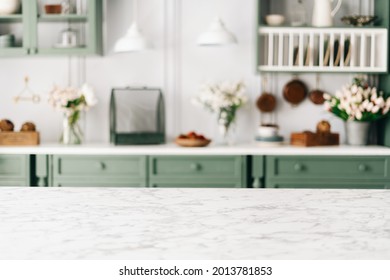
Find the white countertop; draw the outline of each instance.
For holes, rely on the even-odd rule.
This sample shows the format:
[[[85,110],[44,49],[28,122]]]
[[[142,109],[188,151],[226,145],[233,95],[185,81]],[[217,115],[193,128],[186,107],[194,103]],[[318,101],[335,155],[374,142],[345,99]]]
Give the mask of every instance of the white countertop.
[[[373,156],[390,156],[390,148],[378,146],[367,146],[363,147],[343,146],[319,147],[312,147],[308,148],[285,145],[277,147],[260,147],[255,144],[241,144],[234,146],[219,146],[213,145],[203,148],[187,148],[179,147],[173,144],[141,146],[116,146],[108,144],[91,144],[76,146],[65,146],[57,144],[42,144],[44,145],[29,147],[0,147],[0,154],[53,154],[98,155],[326,155],[333,155],[356,156],[360,155]]]
[[[134,189],[96,188],[0,188],[0,259],[208,259],[390,259],[390,191],[382,190],[276,190],[254,189]]]

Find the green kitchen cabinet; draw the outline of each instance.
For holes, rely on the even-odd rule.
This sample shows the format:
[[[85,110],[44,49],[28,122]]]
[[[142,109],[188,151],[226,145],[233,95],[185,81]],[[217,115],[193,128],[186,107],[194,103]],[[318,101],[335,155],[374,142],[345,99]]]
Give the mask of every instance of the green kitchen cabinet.
[[[251,158],[250,156],[251,162],[251,176],[252,180],[251,180],[253,188],[257,188],[264,187],[265,163],[264,165],[264,156],[252,156]]]
[[[30,186],[30,157],[27,155],[0,155],[0,186]]]
[[[361,156],[266,156],[266,174],[265,187],[270,188],[383,188],[388,188],[390,184],[390,157]]]
[[[147,173],[146,156],[98,156],[54,155],[51,161],[52,174],[51,185],[56,187],[69,186],[86,186],[125,187],[145,187],[147,184]]]
[[[10,15],[0,15],[0,21],[1,35],[8,34],[13,34],[15,35],[15,45],[8,47],[0,47],[0,56],[21,56],[28,55],[30,51],[31,47],[31,34],[29,31],[31,27],[31,16],[28,8],[23,8],[19,13]],[[22,7],[29,7],[32,1],[30,0],[22,0]],[[17,34],[13,33],[14,30]]]
[[[148,165],[149,169],[149,187],[172,187],[221,188],[239,188],[247,186],[247,161],[245,156],[150,156]]]
[[[35,0],[22,0],[22,11],[20,14],[0,16],[0,24],[4,25],[4,29],[11,34],[15,33],[17,45],[7,48],[0,48],[0,56],[42,55],[61,56],[59,55],[74,56],[101,55],[103,51],[102,27],[103,15],[103,0],[86,0],[86,12],[79,14],[45,14],[43,7],[44,2]],[[68,29],[76,30],[79,44],[75,47],[69,47],[57,46],[60,39],[60,33]]]

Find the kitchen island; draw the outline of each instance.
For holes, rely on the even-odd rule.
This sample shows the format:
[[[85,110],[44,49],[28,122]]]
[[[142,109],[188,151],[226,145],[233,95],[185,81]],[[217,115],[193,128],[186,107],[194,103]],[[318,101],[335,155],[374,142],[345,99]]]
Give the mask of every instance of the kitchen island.
[[[250,189],[163,189],[99,188],[9,188],[0,188],[0,237],[0,259],[211,259],[390,259],[390,192],[385,190],[284,190]]]

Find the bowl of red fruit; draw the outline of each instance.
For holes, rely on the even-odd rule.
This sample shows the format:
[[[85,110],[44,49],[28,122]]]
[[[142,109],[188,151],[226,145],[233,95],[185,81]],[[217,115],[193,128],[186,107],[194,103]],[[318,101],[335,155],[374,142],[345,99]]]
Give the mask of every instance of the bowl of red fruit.
[[[186,134],[182,134],[178,136],[175,140],[175,143],[180,146],[185,147],[204,147],[210,144],[211,140],[204,137],[203,135],[195,133],[193,131]]]

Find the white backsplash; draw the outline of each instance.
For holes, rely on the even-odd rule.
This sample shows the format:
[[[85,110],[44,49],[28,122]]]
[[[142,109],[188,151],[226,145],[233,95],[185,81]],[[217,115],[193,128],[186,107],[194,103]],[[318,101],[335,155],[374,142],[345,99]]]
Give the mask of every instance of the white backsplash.
[[[195,130],[212,137],[217,137],[215,117],[191,104],[191,98],[196,94],[199,87],[205,81],[235,80],[242,79],[247,85],[251,101],[239,114],[238,125],[238,136],[240,141],[252,141],[260,118],[254,102],[261,92],[260,78],[255,72],[255,43],[256,15],[255,8],[256,0],[164,0],[148,0],[140,1],[139,24],[144,33],[153,43],[153,50],[141,53],[112,55],[112,48],[116,39],[122,35],[131,23],[131,0],[109,0],[107,4],[106,23],[106,56],[86,58],[86,79],[97,91],[99,104],[88,112],[86,119],[86,141],[91,142],[109,142],[109,99],[112,88],[130,85],[144,85],[163,88],[166,97],[167,131],[170,139],[179,133]],[[79,70],[77,58],[70,61],[66,58],[29,57],[31,58],[0,58],[1,95],[0,110],[0,118],[10,118],[19,128],[23,122],[28,120],[36,123],[41,133],[43,142],[57,142],[60,136],[61,126],[61,114],[52,110],[46,102],[46,94],[54,84],[67,85],[70,64],[72,84],[79,84],[83,75]],[[291,106],[282,99],[282,86],[293,77],[288,74],[274,75],[272,90],[279,99],[276,118],[284,137],[288,137],[292,131],[314,130],[317,122],[323,119],[330,119],[335,131],[343,133],[342,122],[333,118],[320,107],[313,105],[308,99],[295,108]],[[220,48],[201,48],[196,45],[196,40],[200,33],[206,30],[213,18],[218,15],[223,19],[229,29],[238,36],[239,45]],[[27,74],[30,78],[32,89],[43,96],[41,104],[37,105],[30,103],[15,104],[12,98],[20,92],[23,87],[23,79]],[[336,75],[326,74],[321,76],[321,88],[332,93],[351,79],[352,75]],[[315,75],[306,74],[300,76],[312,90],[315,85]]]

